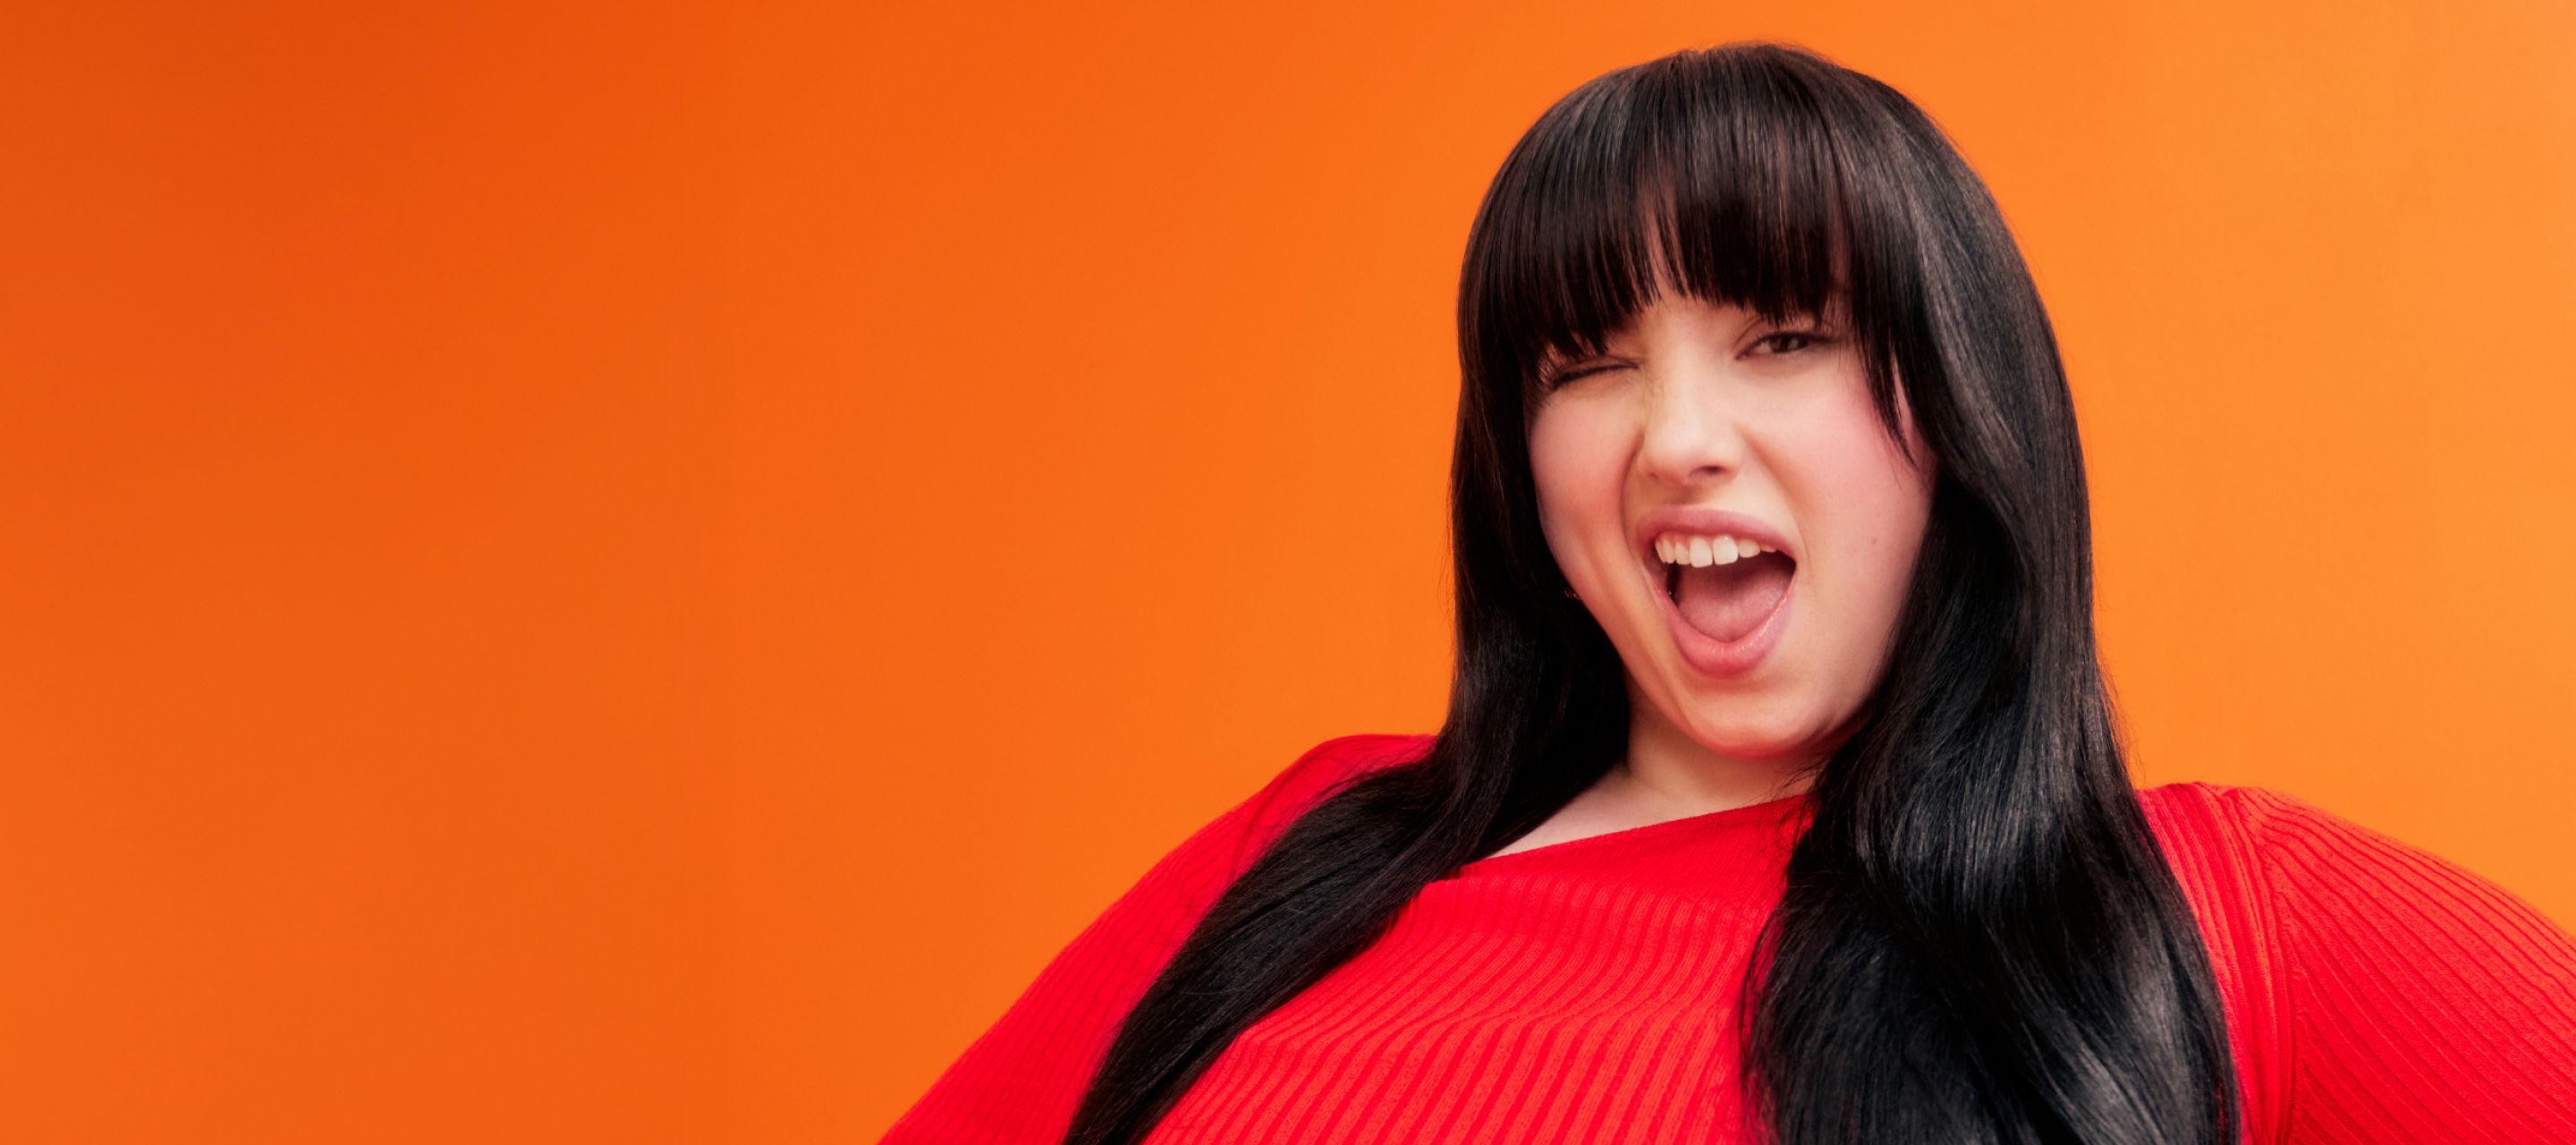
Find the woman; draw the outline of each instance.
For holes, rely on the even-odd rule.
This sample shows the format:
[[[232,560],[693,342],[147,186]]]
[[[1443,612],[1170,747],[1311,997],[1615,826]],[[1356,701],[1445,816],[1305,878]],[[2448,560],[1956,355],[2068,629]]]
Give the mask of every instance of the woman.
[[[2087,492],[2069,391],[2041,300],[1985,187],[1920,110],[1887,86],[1796,48],[1754,42],[1680,53],[1599,77],[1546,111],[1495,176],[1467,244],[1459,314],[1464,377],[1452,476],[1458,658],[1450,709],[1438,735],[1334,738],[1183,844],[1079,937],[893,1129],[888,1142],[1730,1141],[1885,1142],[2576,1141],[2576,938],[2476,875],[2273,791],[2194,784],[2131,788],[2094,646]]]

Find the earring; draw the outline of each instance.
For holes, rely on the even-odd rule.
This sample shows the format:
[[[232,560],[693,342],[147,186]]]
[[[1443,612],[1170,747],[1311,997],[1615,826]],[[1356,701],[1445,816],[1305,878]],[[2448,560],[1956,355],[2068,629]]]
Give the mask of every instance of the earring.
[[[1565,597],[1570,598],[1579,599],[1579,594],[1569,586],[1565,589],[1563,593]]]

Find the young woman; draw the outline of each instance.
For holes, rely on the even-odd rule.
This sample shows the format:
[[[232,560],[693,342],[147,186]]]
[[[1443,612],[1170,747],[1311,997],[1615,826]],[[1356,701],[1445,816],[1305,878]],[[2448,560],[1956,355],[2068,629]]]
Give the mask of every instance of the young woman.
[[[2194,783],[2132,789],[2097,661],[2086,485],[2068,386],[2041,301],[1987,190],[1920,110],[1888,86],[1793,47],[1749,42],[1681,53],[1599,77],[1547,110],[1502,164],[1468,238],[1459,311],[1463,378],[1452,482],[1458,655],[1451,705],[1439,733],[1330,739],[1172,853],[1066,949],[894,1128],[887,1142],[2068,1142],[2113,1143],[2576,1141],[2576,938],[2473,873],[2273,791]]]

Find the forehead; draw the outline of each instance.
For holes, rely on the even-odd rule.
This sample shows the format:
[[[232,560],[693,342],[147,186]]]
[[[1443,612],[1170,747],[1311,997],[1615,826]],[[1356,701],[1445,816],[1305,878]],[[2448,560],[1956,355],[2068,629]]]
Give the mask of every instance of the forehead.
[[[1895,328],[1914,320],[1898,297],[1916,221],[1885,194],[1881,171],[1848,167],[1854,155],[1875,163],[1889,159],[1866,148],[1879,137],[1848,121],[1860,105],[1823,96],[1832,72],[1789,67],[1773,54],[1719,53],[1673,57],[1607,74],[1559,100],[1523,135],[1490,186],[1471,238],[1461,309],[1462,345],[1478,384],[1520,387],[1522,402],[1539,393],[1531,365],[1560,353],[1596,353],[1658,299],[1685,294],[1775,323],[1809,316],[1853,330]],[[1832,296],[1849,282],[1850,315],[1836,321],[1844,300]]]

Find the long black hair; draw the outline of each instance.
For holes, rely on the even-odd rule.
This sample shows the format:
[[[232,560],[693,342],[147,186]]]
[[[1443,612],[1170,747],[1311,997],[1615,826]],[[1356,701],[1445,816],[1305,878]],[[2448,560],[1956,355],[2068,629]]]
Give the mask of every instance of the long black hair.
[[[1590,353],[1660,290],[1659,263],[1680,291],[1778,320],[1844,300],[1882,426],[1901,445],[1898,386],[1937,465],[1930,517],[1886,667],[1848,735],[1819,768],[1783,898],[1763,929],[1736,1010],[1752,1136],[1782,1142],[2054,1142],[2233,1145],[2242,1113],[2214,973],[2192,915],[2131,787],[2094,641],[2088,494],[2070,393],[2046,311],[1993,199],[1935,124],[1897,90],[1802,48],[1757,40],[1677,53],[1602,75],[1558,100],[1519,141],[1492,182],[1468,238],[1458,306],[1462,378],[1451,483],[1457,626],[1455,674],[1446,720],[1424,758],[1352,781],[1291,824],[1223,894],[1126,1017],[1071,1121],[1068,1145],[1125,1145],[1142,1139],[1238,1033],[1376,941],[1419,889],[1533,829],[1605,774],[1626,749],[1630,712],[1616,648],[1566,587],[1541,533],[1526,435],[1549,353]]]

